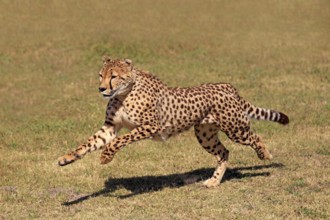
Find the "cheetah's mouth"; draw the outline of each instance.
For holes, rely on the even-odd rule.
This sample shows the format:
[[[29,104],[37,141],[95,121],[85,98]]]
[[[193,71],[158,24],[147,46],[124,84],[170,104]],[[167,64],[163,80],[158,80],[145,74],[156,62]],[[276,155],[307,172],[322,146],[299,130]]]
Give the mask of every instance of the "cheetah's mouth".
[[[106,99],[110,99],[116,97],[117,95],[121,95],[125,94],[131,90],[132,86],[130,84],[129,86],[125,85],[122,85],[118,87],[110,92],[110,94],[104,93],[102,93],[103,97]]]
[[[111,94],[108,94],[102,93],[103,97],[107,99],[110,99],[114,97],[118,94],[119,90],[120,89],[115,89],[117,90],[113,90],[109,93]]]

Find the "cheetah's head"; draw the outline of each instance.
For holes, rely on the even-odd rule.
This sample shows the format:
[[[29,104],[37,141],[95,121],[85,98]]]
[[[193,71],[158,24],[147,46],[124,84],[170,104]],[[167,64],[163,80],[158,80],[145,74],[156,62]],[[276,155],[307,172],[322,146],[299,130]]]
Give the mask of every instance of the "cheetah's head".
[[[112,60],[107,56],[103,56],[103,66],[99,73],[100,84],[99,88],[99,92],[107,99],[113,98],[117,96],[121,96],[125,95],[130,92],[134,83],[135,76],[132,61],[128,59],[120,60]]]

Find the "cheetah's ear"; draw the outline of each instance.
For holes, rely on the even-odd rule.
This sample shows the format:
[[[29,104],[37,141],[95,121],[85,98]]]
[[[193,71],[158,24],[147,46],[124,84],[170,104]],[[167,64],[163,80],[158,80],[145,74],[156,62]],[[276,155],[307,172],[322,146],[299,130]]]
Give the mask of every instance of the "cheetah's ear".
[[[125,63],[129,64],[130,65],[134,64],[133,63],[131,59],[125,59]]]
[[[112,60],[111,59],[109,56],[105,55],[106,56],[103,56],[102,60],[104,63],[108,63]]]
[[[133,61],[130,59],[126,59],[124,60],[126,64],[128,64],[129,67],[127,68],[130,70],[134,69],[133,68]]]

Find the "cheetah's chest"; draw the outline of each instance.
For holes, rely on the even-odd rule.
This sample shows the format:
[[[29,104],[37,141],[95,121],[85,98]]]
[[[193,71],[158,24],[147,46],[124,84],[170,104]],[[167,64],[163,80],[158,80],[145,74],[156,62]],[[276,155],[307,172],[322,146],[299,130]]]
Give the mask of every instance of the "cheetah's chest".
[[[134,121],[133,121],[129,115],[124,109],[123,107],[120,107],[116,112],[113,118],[113,120],[114,124],[115,124],[121,128],[122,127],[126,128],[130,130],[131,130],[138,126],[138,124]]]

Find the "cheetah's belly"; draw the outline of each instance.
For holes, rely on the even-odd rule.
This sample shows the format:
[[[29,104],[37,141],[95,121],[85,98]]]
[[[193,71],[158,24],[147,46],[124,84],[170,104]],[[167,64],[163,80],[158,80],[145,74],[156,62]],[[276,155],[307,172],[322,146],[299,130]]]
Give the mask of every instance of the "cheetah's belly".
[[[165,141],[171,137],[175,136],[176,135],[189,129],[192,125],[190,124],[183,126],[179,126],[173,125],[169,123],[166,123],[164,127],[161,130],[161,131],[156,134],[152,137],[153,140],[158,141]]]
[[[154,135],[152,136],[152,140],[157,141],[162,141],[162,142],[167,140],[170,136],[169,134],[168,136],[168,134],[164,132],[165,133],[160,133],[156,135]]]

